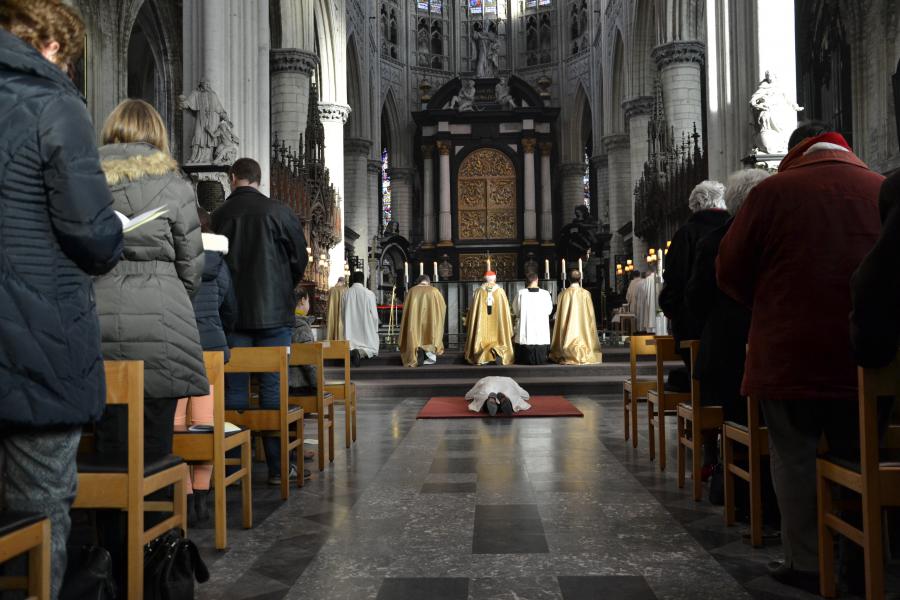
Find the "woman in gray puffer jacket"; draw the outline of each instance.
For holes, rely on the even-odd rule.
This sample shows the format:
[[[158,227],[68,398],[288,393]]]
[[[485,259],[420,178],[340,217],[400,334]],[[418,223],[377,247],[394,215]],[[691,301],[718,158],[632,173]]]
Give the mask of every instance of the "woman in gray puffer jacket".
[[[209,391],[196,321],[190,298],[199,289],[204,263],[203,248],[194,192],[169,153],[166,131],[161,118],[152,106],[142,100],[126,100],[119,104],[107,119],[102,132],[104,146],[100,148],[101,163],[114,199],[113,208],[129,218],[160,207],[168,208],[165,214],[125,234],[125,247],[122,261],[114,269],[94,282],[104,358],[108,360],[143,360],[145,392],[145,457],[149,460],[171,454],[174,415],[178,397],[205,395]],[[97,447],[100,452],[123,452],[126,442],[124,413],[108,409],[97,430]]]

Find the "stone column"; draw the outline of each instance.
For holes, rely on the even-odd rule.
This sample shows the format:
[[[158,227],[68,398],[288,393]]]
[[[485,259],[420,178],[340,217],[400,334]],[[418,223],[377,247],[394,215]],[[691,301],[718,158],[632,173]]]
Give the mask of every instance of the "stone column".
[[[237,155],[251,157],[258,161],[262,169],[261,191],[269,193],[270,131],[267,125],[270,121],[269,80],[269,39],[268,0],[197,0],[184,4],[183,17],[184,54],[183,87],[186,96],[195,89],[201,79],[208,82],[232,120],[235,134],[240,141]],[[189,152],[195,120],[188,112],[184,115],[184,149]],[[242,40],[240,44],[232,43],[236,39]]]
[[[436,143],[439,153],[439,167],[440,203],[439,234],[440,240],[438,246],[446,247],[453,246],[452,235],[451,199],[450,166],[450,155],[452,144],[450,141],[440,140]]]
[[[398,222],[400,235],[411,241],[412,221],[412,178],[415,171],[408,167],[389,167],[389,175],[391,183],[392,219]]]
[[[433,170],[433,157],[434,145],[430,143],[421,145],[421,149],[423,156],[423,208],[424,232],[423,247],[428,248],[434,247],[435,239],[434,191]]]
[[[352,138],[344,139],[345,175],[345,212],[346,220],[344,224],[358,234],[359,238],[354,244],[355,255],[363,260],[365,264],[364,269],[368,273],[367,254],[368,246],[371,236],[368,227],[367,161],[372,145],[369,140]]]
[[[682,133],[687,137],[692,131],[695,123],[698,132],[702,134],[702,103],[701,92],[702,68],[705,58],[706,49],[704,43],[697,41],[675,41],[653,48],[652,55],[659,69],[666,115],[669,124],[674,128],[675,140],[680,144]]]
[[[614,281],[615,273],[615,254],[624,254],[624,241],[622,235],[617,232],[628,222],[631,213],[630,208],[632,201],[633,191],[631,187],[629,138],[626,134],[621,133],[604,136],[602,141],[608,155],[609,187],[609,216],[610,232],[612,236],[610,247],[611,258],[610,263],[610,281]]]
[[[368,181],[367,185],[368,203],[367,213],[368,217],[369,244],[371,244],[371,238],[379,234],[381,221],[380,204],[380,197],[381,175],[382,163],[378,160],[370,159],[367,163],[367,173]]]
[[[562,212],[562,218],[564,223],[570,222],[574,217],[575,207],[584,205],[584,189],[583,180],[585,168],[584,163],[575,162],[560,164],[558,171],[561,178]]]
[[[541,153],[541,240],[543,245],[550,246],[554,245],[553,238],[553,226],[551,196],[551,173],[550,162],[552,150],[552,142],[541,142],[540,147]]]
[[[535,194],[535,180],[534,157],[536,142],[536,138],[522,138],[522,145],[524,168],[523,174],[524,178],[524,244],[529,245],[537,245],[536,215]]]
[[[345,196],[344,183],[344,125],[350,113],[350,107],[342,104],[319,102],[320,117],[324,130],[324,158],[325,166],[329,171],[330,181],[336,192],[341,224],[345,223],[345,215],[344,200]],[[329,252],[330,264],[328,285],[333,286],[342,275],[345,256],[343,234],[341,230],[341,240]]]
[[[592,202],[596,205],[595,213],[600,224],[609,225],[609,210],[608,199],[609,189],[608,156],[605,154],[600,154],[599,148],[590,159],[590,167],[591,171],[594,175],[595,181],[596,197],[592,198]]]
[[[651,96],[637,96],[629,99],[622,103],[630,140],[630,188],[633,192],[635,186],[642,176],[644,164],[648,159],[648,126],[655,99]],[[636,269],[643,271],[647,269],[646,258],[649,245],[635,234],[633,238],[633,259]],[[635,216],[635,200],[632,192],[630,196],[631,219],[633,224],[637,222]]]
[[[285,48],[281,49],[273,49],[270,54],[271,83],[272,95],[271,102],[272,110],[271,123],[273,136],[277,136],[277,140],[283,140],[287,145],[296,150],[300,147],[299,140],[301,132],[305,131],[308,106],[310,77],[319,62],[317,56],[310,52],[294,48]]]

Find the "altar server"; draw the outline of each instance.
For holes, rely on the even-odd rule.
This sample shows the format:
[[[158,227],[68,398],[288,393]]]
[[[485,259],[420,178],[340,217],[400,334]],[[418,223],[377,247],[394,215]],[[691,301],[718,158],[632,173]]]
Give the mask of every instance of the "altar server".
[[[552,298],[549,292],[539,287],[539,279],[536,273],[527,273],[526,278],[528,286],[519,291],[514,301],[512,310],[515,318],[515,342],[516,362],[520,364],[545,364],[548,360],[548,353],[551,339],[549,321],[553,308]]]
[[[593,364],[600,363],[602,359],[591,293],[581,287],[581,273],[576,270],[570,274],[571,286],[558,296],[557,315],[553,333],[550,356],[552,361],[562,364]]]
[[[446,309],[446,302],[440,291],[432,286],[429,276],[423,274],[408,292],[405,298],[399,336],[399,346],[404,366],[412,367],[435,364],[438,356],[443,354],[444,350],[443,340]]]
[[[351,285],[344,295],[342,309],[345,336],[350,342],[352,366],[359,366],[362,359],[378,356],[379,346],[379,337],[378,333],[379,321],[374,293],[364,286],[364,273],[357,271],[351,275]]]
[[[345,283],[344,277],[340,277],[335,285],[328,291],[326,309],[326,340],[345,340],[342,316],[343,308],[342,310],[344,296],[348,289]]]
[[[484,277],[485,281],[476,292],[469,308],[467,320],[467,335],[465,357],[470,364],[479,365],[494,362],[498,365],[508,365],[514,363],[514,352],[512,340],[512,324],[508,299],[503,288],[496,284],[496,272],[488,271]]]

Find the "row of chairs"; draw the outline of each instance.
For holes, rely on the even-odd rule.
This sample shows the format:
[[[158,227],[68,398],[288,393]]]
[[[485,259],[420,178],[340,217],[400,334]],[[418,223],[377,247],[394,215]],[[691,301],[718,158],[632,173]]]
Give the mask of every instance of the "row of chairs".
[[[677,484],[683,489],[686,476],[686,450],[691,450],[692,495],[696,502],[702,498],[701,465],[703,433],[722,432],[725,520],[729,526],[735,523],[735,476],[749,483],[750,541],[755,548],[763,545],[763,506],[762,501],[763,461],[768,455],[768,431],[762,424],[758,400],[747,398],[747,425],[725,421],[722,406],[703,406],[700,400],[700,383],[692,377],[689,394],[665,390],[666,365],[682,361],[673,337],[644,335],[630,337],[630,376],[623,383],[624,435],[637,448],[638,402],[646,401],[650,459],[658,462],[661,472],[666,469],[666,440],[665,415],[675,415],[677,431]],[[867,598],[882,598],[884,593],[884,551],[881,514],[883,507],[900,507],[900,462],[881,461],[876,416],[878,397],[900,398],[900,356],[885,369],[858,369],[861,448],[861,462],[852,464],[824,455],[817,460],[817,488],[818,496],[821,593],[828,598],[836,595],[833,546],[835,533],[845,536],[864,549]],[[843,487],[862,496],[862,527],[854,526],[839,516],[833,486]],[[656,374],[654,378],[638,377],[639,356],[655,356]],[[900,427],[890,425],[884,447],[900,449]],[[684,341],[680,347],[689,351],[694,365],[700,345],[698,340]],[[746,457],[746,467],[736,460],[738,456]]]
[[[127,598],[141,598],[143,587],[143,546],[169,529],[180,528],[187,534],[185,479],[189,462],[214,464],[215,544],[220,550],[227,547],[226,512],[226,487],[241,483],[244,528],[252,528],[251,432],[281,436],[282,498],[287,500],[289,491],[288,471],[290,451],[297,449],[302,455],[304,414],[317,415],[320,471],[325,468],[324,453],[334,461],[334,403],[345,404],[346,447],[356,440],[356,388],[350,378],[349,343],[332,341],[271,348],[234,348],[227,366],[220,351],[203,353],[208,378],[213,387],[213,429],[208,432],[193,432],[183,427],[174,432],[173,455],[146,463],[143,448],[144,374],[142,361],[106,362],[107,404],[127,406],[128,459],[99,454],[93,451],[93,434],[84,433],[78,455],[78,491],[73,507],[87,509],[117,509],[127,512]],[[25,589],[31,598],[49,598],[50,522],[38,514],[0,513],[0,562],[28,553],[28,578],[0,577],[0,589]],[[226,411],[224,405],[225,373],[280,373],[280,401],[278,410]],[[288,367],[302,365],[316,366],[317,386],[306,395],[289,395]],[[325,381],[324,360],[343,360],[343,378],[332,381]],[[147,530],[144,515],[150,511],[172,514]],[[173,501],[149,501],[146,496],[173,486]],[[226,419],[241,427],[237,432],[225,432]],[[228,458],[228,451],[240,448],[240,458]],[[300,475],[296,485],[304,485]]]

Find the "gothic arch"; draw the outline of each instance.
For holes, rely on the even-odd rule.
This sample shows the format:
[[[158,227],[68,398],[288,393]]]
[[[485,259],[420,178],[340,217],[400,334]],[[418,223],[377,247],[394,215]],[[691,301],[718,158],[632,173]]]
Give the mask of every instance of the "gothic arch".
[[[627,75],[625,69],[625,49],[620,29],[616,29],[613,44],[611,65],[612,63],[610,94],[608,98],[607,111],[609,127],[606,134],[625,133],[624,112],[621,105],[626,98],[627,90]]]
[[[634,6],[630,52],[630,88],[628,93],[629,97],[652,95],[657,72],[657,68],[651,52],[659,43],[656,13],[657,9],[656,0],[637,0]]]
[[[392,166],[398,166],[407,164],[402,141],[402,121],[397,107],[397,103],[392,90],[389,90],[385,98],[382,109],[381,118],[381,147],[388,149],[391,159]]]
[[[359,53],[357,49],[356,36],[352,34],[347,42],[346,72],[347,84],[347,102],[352,108],[345,127],[345,132],[350,136],[356,138],[368,138],[368,112],[365,108],[363,97],[363,88],[366,83],[363,78],[363,72],[360,67]]]
[[[570,109],[571,118],[568,129],[563,138],[567,140],[566,147],[565,160],[571,162],[580,162],[583,157],[582,153],[586,143],[592,134],[593,114],[589,96],[583,83],[579,80]]]

